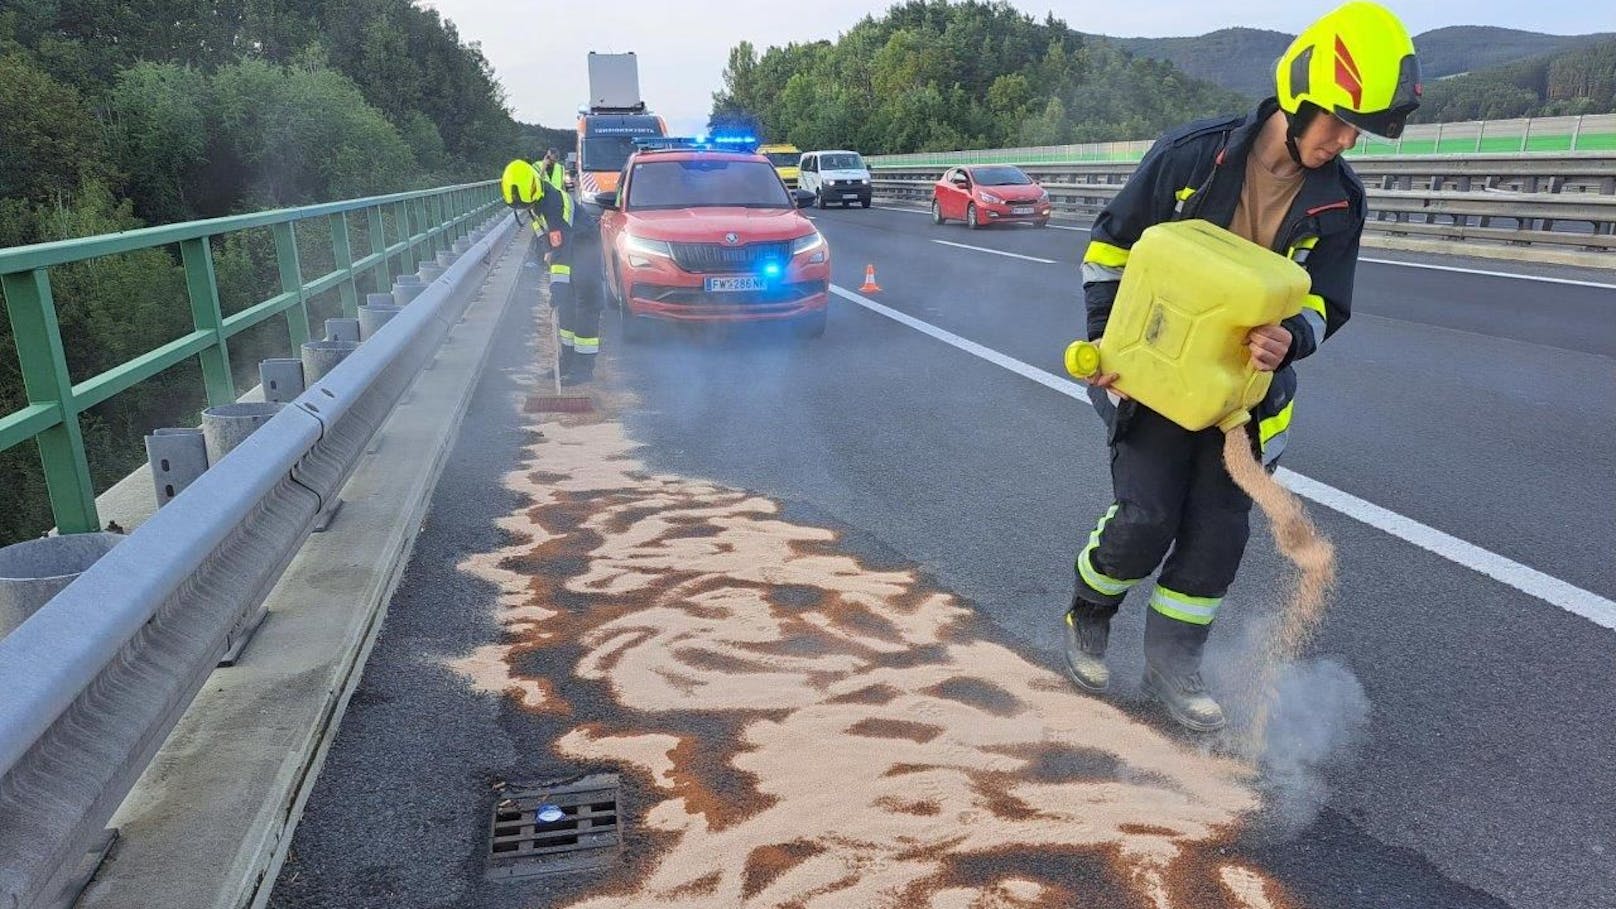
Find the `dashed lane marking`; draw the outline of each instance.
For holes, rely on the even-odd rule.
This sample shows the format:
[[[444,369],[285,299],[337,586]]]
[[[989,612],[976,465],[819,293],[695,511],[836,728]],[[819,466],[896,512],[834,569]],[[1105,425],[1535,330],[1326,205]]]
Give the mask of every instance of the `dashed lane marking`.
[[[932,242],[942,245],[997,255],[1012,258],[1046,264],[1057,264],[1057,260],[1031,256],[939,239],[933,239]]]

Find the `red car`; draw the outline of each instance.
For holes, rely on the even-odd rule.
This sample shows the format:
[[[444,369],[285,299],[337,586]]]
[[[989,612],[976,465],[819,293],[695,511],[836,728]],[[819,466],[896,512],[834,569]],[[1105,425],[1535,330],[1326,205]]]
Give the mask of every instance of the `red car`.
[[[1039,227],[1046,227],[1051,217],[1052,204],[1046,191],[1017,167],[1010,165],[972,165],[949,169],[935,184],[931,212],[934,225],[951,219],[963,221],[972,229],[1003,222],[1030,222]]]
[[[623,312],[625,337],[642,337],[651,319],[690,323],[790,321],[798,335],[817,338],[825,329],[831,262],[827,242],[798,208],[812,202],[812,193],[788,191],[768,158],[746,151],[672,148],[637,151],[625,164],[617,192],[596,195],[603,209],[601,225],[606,285]]]

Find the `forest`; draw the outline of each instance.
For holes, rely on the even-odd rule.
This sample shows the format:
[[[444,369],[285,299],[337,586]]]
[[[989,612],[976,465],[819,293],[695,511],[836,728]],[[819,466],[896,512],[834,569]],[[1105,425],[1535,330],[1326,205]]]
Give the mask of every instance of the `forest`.
[[[0,12],[0,247],[99,234],[145,226],[492,178],[514,154],[536,155],[572,134],[515,122],[487,59],[434,11],[398,0],[7,0]],[[50,278],[73,381],[78,382],[182,335],[191,329],[183,272],[176,249],[154,249],[50,269]],[[156,425],[194,425],[205,402],[199,367],[191,361],[121,394],[81,417],[97,492],[145,461],[140,437]],[[226,315],[266,298],[278,289],[271,237],[266,229],[230,234],[214,243],[215,268]],[[34,444],[27,442],[0,454],[0,544],[37,535],[53,525]],[[255,385],[258,359],[291,354],[284,321],[273,319],[231,341],[238,390]],[[8,323],[0,319],[0,416],[27,403]],[[329,236],[300,236],[307,278],[329,253]],[[315,300],[316,317],[333,302]]]
[[[1173,124],[1197,117],[1246,109],[1251,103],[1242,96],[1188,76],[1167,62],[1133,56],[1106,39],[1079,33],[1052,15],[1039,21],[1004,2],[909,0],[878,16],[867,16],[834,41],[795,43],[762,51],[745,41],[732,48],[712,112],[712,123],[755,122],[768,136],[806,148],[853,148],[869,154],[990,147],[1030,146],[1151,137]]]

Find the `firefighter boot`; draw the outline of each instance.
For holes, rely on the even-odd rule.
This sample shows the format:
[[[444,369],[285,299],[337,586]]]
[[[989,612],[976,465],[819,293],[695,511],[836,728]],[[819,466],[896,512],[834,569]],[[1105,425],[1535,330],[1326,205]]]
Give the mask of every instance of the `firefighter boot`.
[[[1082,690],[1092,693],[1103,693],[1109,685],[1110,672],[1103,660],[1109,637],[1109,623],[1117,608],[1087,603],[1074,595],[1072,605],[1065,615],[1065,658],[1068,677]]]
[[[1211,732],[1222,728],[1227,723],[1222,708],[1209,694],[1199,672],[1201,653],[1211,626],[1183,622],[1150,609],[1147,613],[1145,637],[1146,669],[1142,688],[1147,695],[1161,704],[1172,718],[1182,726],[1197,732]]]
[[[562,345],[559,350],[559,378],[564,383],[568,380],[575,367],[576,355],[572,345]]]
[[[596,355],[592,354],[579,354],[574,352],[572,356],[572,363],[570,368],[563,373],[561,384],[565,386],[570,386],[589,383],[593,378]]]

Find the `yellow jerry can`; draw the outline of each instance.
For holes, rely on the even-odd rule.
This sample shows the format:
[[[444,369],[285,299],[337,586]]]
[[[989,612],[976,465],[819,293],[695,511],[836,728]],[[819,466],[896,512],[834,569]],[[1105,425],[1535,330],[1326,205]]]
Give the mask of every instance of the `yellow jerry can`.
[[[1107,327],[1098,344],[1077,340],[1066,351],[1066,369],[1080,379],[1100,373],[1118,373],[1114,388],[1187,429],[1198,430],[1217,425],[1226,431],[1247,422],[1249,409],[1265,397],[1273,374],[1252,369],[1245,339],[1251,329],[1297,315],[1310,288],[1310,275],[1295,262],[1203,220],[1187,220],[1153,225],[1133,244]]]

